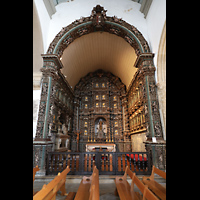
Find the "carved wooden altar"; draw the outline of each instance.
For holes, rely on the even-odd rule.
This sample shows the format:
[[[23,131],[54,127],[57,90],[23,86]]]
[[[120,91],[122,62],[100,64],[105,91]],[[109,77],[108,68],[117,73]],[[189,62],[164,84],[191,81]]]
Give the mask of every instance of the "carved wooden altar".
[[[118,77],[114,76],[112,73],[101,70],[99,70],[90,73],[82,78],[76,86],[74,92],[75,97],[74,100],[75,104],[74,111],[74,118],[73,129],[75,133],[78,130],[80,130],[82,134],[80,136],[80,151],[84,151],[86,142],[108,142],[115,143],[123,141],[125,132],[124,127],[128,127],[128,118],[123,118],[122,107],[123,107],[122,102],[126,100],[126,90],[125,86]],[[127,116],[127,107],[128,106],[124,105],[125,109],[123,109]],[[122,126],[124,122],[125,126]]]
[[[89,17],[83,17],[62,29],[56,36],[48,48],[47,53],[42,55],[43,61],[41,87],[41,96],[38,117],[36,135],[33,147],[33,165],[38,165],[42,172],[45,168],[45,163],[47,152],[55,150],[56,139],[59,127],[64,124],[70,139],[69,149],[74,152],[75,150],[86,151],[86,144],[93,143],[97,143],[116,144],[116,151],[132,151],[130,137],[137,137],[137,134],[144,134],[147,141],[151,141],[151,137],[155,137],[162,142],[163,138],[155,80],[155,67],[153,61],[154,54],[150,52],[150,49],[147,42],[138,29],[115,16],[111,17],[106,15],[106,10],[98,4],[93,10]],[[134,65],[138,70],[133,76],[132,81],[128,89],[121,81],[120,78],[115,76],[111,73],[100,70],[95,71],[88,74],[80,80],[73,91],[64,76],[60,70],[63,66],[60,60],[64,50],[76,39],[84,35],[97,31],[104,31],[121,37],[133,47],[137,55],[137,59]],[[76,132],[81,131],[79,142],[77,142]]]

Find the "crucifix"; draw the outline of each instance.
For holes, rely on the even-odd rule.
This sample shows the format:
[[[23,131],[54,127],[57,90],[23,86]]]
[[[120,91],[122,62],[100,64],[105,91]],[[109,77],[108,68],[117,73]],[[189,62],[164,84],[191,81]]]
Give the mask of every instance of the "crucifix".
[[[77,135],[77,139],[76,137],[77,143],[77,152],[79,152],[79,135],[82,133],[78,130],[75,134]]]

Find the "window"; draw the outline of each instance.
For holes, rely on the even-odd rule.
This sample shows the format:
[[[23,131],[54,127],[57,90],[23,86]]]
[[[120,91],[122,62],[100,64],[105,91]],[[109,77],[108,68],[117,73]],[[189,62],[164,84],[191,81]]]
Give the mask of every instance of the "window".
[[[102,103],[102,107],[105,107],[105,103]]]
[[[88,97],[86,95],[85,97],[85,101],[88,101]]]
[[[96,95],[96,100],[99,100],[99,95]]]
[[[96,107],[99,107],[99,103],[96,103]]]
[[[113,101],[117,101],[117,97],[115,95],[113,98]]]
[[[85,121],[84,126],[85,127],[87,127],[87,121]]]
[[[117,104],[115,102],[114,107],[115,108],[117,108]]]
[[[87,130],[85,128],[84,133],[84,135],[87,135]]]
[[[102,83],[102,87],[105,88],[105,83]]]
[[[115,130],[115,135],[118,135],[118,130]]]
[[[85,103],[85,109],[89,108],[88,107],[87,103],[86,105]]]
[[[95,86],[96,86],[97,89],[99,86],[99,84],[97,82]]]
[[[118,127],[118,123],[119,122],[115,121],[114,126],[117,127]]]
[[[102,95],[102,100],[105,100],[105,95]]]

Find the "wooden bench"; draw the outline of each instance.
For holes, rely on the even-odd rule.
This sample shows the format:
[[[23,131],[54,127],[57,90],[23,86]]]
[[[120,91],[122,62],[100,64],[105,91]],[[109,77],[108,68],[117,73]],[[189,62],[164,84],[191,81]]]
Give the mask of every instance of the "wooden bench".
[[[68,165],[66,169],[61,172],[63,173],[58,173],[58,174],[51,182],[46,185],[47,184],[44,184],[42,189],[33,196],[33,200],[48,200],[50,199],[55,200],[56,198],[57,191],[60,190],[62,195],[64,196],[66,193],[65,189],[65,185],[66,177],[70,170]]]
[[[160,170],[154,166],[153,165],[151,176],[148,177],[144,176],[142,181],[143,181],[144,184],[148,185],[149,188],[160,198],[164,200],[165,198],[166,200],[166,188],[164,187],[154,180],[154,173],[158,174],[160,176],[165,179],[166,179],[166,172]]]
[[[36,172],[40,170],[37,165],[34,169],[33,167],[33,183],[35,179],[35,176]]]
[[[33,183],[34,185],[35,176],[36,172],[40,170],[37,165],[34,169],[33,167]],[[33,196],[35,194],[33,189]]]
[[[140,200],[144,199],[151,200],[158,200],[158,198],[149,190],[147,186],[145,186],[131,170],[130,170],[127,165],[126,167],[124,175],[125,176],[119,177],[118,175],[115,179],[115,182],[117,190],[117,192],[120,198],[120,200]],[[134,184],[136,184],[139,190],[140,190],[143,195],[139,195],[141,194],[138,192],[134,192]],[[129,175],[132,180],[131,185],[131,187],[127,180],[127,174]]]
[[[91,176],[90,177],[84,176],[79,186],[77,193],[75,197],[75,200],[99,200],[99,170],[98,170],[95,165],[93,168],[93,172]]]

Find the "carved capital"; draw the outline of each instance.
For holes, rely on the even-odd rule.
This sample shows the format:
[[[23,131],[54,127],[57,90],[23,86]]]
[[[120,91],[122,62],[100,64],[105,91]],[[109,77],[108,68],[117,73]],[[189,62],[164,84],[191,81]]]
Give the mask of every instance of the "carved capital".
[[[154,54],[152,53],[144,53],[140,54],[137,58],[135,62],[134,67],[139,68],[142,66],[142,67],[145,66],[143,67],[147,66],[150,66],[150,68],[154,67],[153,64],[153,60]]]

